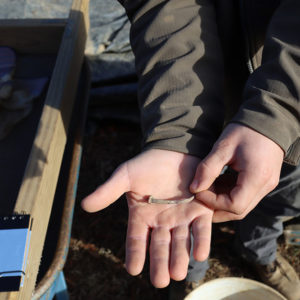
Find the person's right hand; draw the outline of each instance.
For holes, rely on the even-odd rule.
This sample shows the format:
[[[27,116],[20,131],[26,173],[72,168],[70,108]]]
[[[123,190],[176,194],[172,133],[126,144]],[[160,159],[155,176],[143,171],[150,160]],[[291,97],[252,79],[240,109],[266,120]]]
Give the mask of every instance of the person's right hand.
[[[260,202],[262,198],[274,189],[277,185],[279,181],[281,168],[284,156],[284,151],[272,140],[258,132],[244,125],[232,123],[227,126],[209,154],[200,163],[197,169],[193,183],[191,185],[191,192],[195,193],[197,198],[206,205],[214,210],[213,222],[223,222],[231,220],[241,220]],[[230,166],[232,170],[236,171],[235,175],[226,173],[220,176],[222,171],[225,166]]]
[[[148,241],[151,234],[150,247],[150,277],[154,287],[161,288],[167,286],[171,278],[175,280],[182,280],[186,277],[190,252],[190,227],[194,237],[194,258],[201,261],[208,257],[210,246],[211,228],[213,211],[205,206],[199,201],[195,200],[185,204],[151,204],[147,202],[149,195],[161,199],[180,199],[190,197],[189,186],[199,162],[199,158],[172,151],[153,149],[143,153],[121,165],[106,182],[93,193],[83,200],[82,207],[89,212],[93,212],[103,209],[115,201],[125,192],[128,200],[129,214],[126,244],[126,268],[131,275],[138,275],[142,270],[146,255]]]

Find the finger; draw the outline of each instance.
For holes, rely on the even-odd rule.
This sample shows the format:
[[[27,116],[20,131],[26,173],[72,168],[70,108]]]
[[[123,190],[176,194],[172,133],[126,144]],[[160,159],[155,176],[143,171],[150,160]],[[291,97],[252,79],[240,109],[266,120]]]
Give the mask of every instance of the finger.
[[[224,211],[215,211],[214,213],[212,222],[215,223],[225,222],[230,221],[235,221],[243,219],[247,214],[246,213],[241,215],[239,215]]]
[[[258,174],[256,174],[250,170],[246,170],[239,173],[236,184],[233,188],[229,193],[225,193],[217,194],[210,191],[206,191],[200,192],[196,195],[196,199],[199,200],[209,207],[215,210],[220,210],[238,215],[242,214],[247,210],[251,203],[256,197],[256,196],[263,187],[264,183],[260,178]]]
[[[241,214],[237,214],[220,210],[221,211],[215,210],[214,212],[213,219],[213,223],[217,223],[230,221],[241,220],[246,217],[249,212],[253,209],[255,208],[259,201],[253,201],[249,207]]]
[[[163,227],[153,228],[151,235],[150,250],[150,278],[153,285],[157,288],[161,288],[165,287],[169,284],[170,280],[169,269],[169,261],[170,247],[171,235],[169,229]]]
[[[195,193],[205,190],[209,189],[215,180],[221,173],[225,165],[229,163],[232,158],[233,153],[230,147],[222,147],[216,146],[205,159],[200,162],[197,168],[196,173],[192,182],[190,186],[190,192]]]
[[[203,261],[208,258],[210,250],[211,237],[212,225],[212,216],[210,215],[205,215],[200,217],[199,217],[193,221],[192,225],[193,243],[193,255],[195,259],[199,261]]]
[[[231,208],[231,212],[238,214],[242,214],[250,207],[254,208],[257,203],[269,192],[277,185],[271,182],[272,174],[267,171],[260,166],[250,165],[245,167],[245,171],[239,172],[237,182],[235,186],[230,193],[230,197],[233,203]],[[253,205],[251,204],[253,201]]]
[[[203,203],[210,208],[214,210],[221,210],[227,212],[231,212],[232,206],[232,201],[228,194],[218,194],[214,191],[206,191],[208,190],[197,193],[195,196],[195,198]]]
[[[83,209],[89,212],[94,212],[102,209],[108,206],[115,201],[124,193],[128,191],[130,187],[128,178],[127,173],[127,169],[125,163],[115,170],[115,171],[109,179],[103,184],[99,187],[91,194],[84,199],[81,203]]]
[[[146,254],[147,244],[149,233],[149,229],[146,225],[139,222],[129,221],[127,230],[126,247],[126,268],[129,274],[134,276],[139,274],[142,270],[145,262]]]
[[[260,191],[250,203],[250,204],[245,211],[241,214],[240,215],[224,211],[220,211],[216,210],[214,211],[213,220],[214,223],[225,222],[227,221],[240,220],[246,217],[249,212],[255,208],[262,198],[266,195],[265,191],[261,190],[263,191]]]
[[[179,226],[173,229],[172,232],[171,253],[170,272],[171,278],[175,280],[182,280],[186,277],[188,268],[190,249],[190,231],[188,226],[182,225],[184,226]]]

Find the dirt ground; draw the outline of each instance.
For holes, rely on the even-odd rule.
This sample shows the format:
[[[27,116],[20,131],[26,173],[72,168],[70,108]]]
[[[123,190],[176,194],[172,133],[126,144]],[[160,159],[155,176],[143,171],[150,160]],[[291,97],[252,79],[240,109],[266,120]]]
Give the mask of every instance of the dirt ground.
[[[87,195],[106,179],[119,164],[132,157],[139,152],[141,134],[138,126],[128,124],[112,122],[105,122],[100,124],[94,135],[85,138],[83,155],[78,188],[77,204],[75,209],[74,220],[69,254],[64,270],[71,300],[91,300],[103,299],[108,300],[112,299],[117,300],[154,299],[158,300],[167,299],[167,289],[157,289],[152,286],[149,280],[147,263],[142,273],[135,277],[128,275],[124,267],[126,226],[127,222],[127,206],[124,197],[103,211],[92,214],[84,213],[79,204],[82,198]],[[211,254],[209,259],[211,267],[208,271],[205,280],[222,277],[235,276],[256,279],[256,276],[251,267],[235,255],[232,249],[232,244],[234,237],[234,228],[232,223],[221,223],[213,226],[213,234]],[[284,238],[279,238],[280,251],[292,264],[300,275],[300,247],[285,245]]]

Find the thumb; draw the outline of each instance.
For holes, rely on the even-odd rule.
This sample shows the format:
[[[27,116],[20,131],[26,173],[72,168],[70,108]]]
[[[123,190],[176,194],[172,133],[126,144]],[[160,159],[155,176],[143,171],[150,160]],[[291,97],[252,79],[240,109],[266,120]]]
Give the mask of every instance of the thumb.
[[[99,187],[91,194],[84,199],[81,203],[83,209],[88,212],[95,212],[101,210],[105,208],[114,202],[125,192],[129,191],[130,187],[126,163],[118,167],[107,181]]]
[[[233,155],[232,150],[227,147],[219,147],[217,144],[208,155],[207,157],[200,162],[198,166],[193,180],[190,186],[190,192],[195,193],[209,189],[215,180],[221,173],[223,169],[230,161]]]

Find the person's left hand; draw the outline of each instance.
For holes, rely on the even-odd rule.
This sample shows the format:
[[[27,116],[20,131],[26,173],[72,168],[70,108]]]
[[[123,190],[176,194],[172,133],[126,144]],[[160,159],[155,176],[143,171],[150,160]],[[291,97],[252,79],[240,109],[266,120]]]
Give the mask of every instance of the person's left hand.
[[[151,234],[150,247],[150,279],[155,287],[162,288],[168,285],[171,278],[175,280],[182,280],[186,277],[190,253],[190,228],[194,237],[194,258],[201,261],[207,259],[209,252],[213,211],[197,200],[184,204],[151,204],[147,203],[149,195],[162,199],[178,199],[187,198],[191,196],[188,188],[200,160],[196,157],[172,151],[154,149],[146,151],[121,165],[108,180],[82,202],[82,206],[86,211],[93,212],[103,209],[115,201],[125,192],[128,201],[129,213],[126,247],[126,269],[132,275],[137,275],[142,271],[146,255],[148,241]]]

